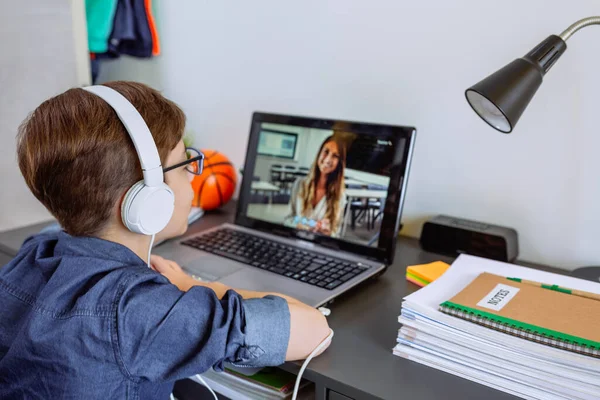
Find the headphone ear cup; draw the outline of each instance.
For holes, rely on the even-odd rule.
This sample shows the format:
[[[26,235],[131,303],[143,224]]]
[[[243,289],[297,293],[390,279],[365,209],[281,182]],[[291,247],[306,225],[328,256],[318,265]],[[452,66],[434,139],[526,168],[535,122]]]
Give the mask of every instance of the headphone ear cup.
[[[130,188],[126,194],[121,206],[121,215],[124,225],[132,232],[148,235],[152,235],[156,234],[166,227],[172,217],[174,209],[174,194],[170,188],[164,183],[158,186],[149,187],[145,185],[144,181],[139,181]]]
[[[144,180],[135,183],[127,192],[121,204],[121,218],[124,225],[131,231],[135,233],[139,233],[134,223],[130,217],[129,212],[134,199],[135,199],[137,194],[144,186]]]

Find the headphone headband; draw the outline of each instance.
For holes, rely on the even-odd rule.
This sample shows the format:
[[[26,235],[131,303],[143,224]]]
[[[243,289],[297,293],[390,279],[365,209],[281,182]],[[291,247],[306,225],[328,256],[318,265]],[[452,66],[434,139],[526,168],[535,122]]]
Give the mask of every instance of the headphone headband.
[[[81,88],[98,96],[108,103],[114,110],[125,127],[134,145],[141,164],[145,185],[151,187],[159,186],[163,181],[163,173],[159,155],[153,138],[145,122],[142,117],[133,105],[121,94],[117,91],[109,87],[100,85]]]

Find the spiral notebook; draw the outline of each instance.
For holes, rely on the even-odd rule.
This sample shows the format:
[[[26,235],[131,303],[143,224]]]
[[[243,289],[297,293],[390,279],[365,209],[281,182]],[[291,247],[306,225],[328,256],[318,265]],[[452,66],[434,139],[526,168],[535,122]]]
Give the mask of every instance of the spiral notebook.
[[[455,296],[438,307],[441,312],[528,340],[574,352],[600,358],[600,301],[524,284],[496,275],[485,272],[475,278],[471,283]]]

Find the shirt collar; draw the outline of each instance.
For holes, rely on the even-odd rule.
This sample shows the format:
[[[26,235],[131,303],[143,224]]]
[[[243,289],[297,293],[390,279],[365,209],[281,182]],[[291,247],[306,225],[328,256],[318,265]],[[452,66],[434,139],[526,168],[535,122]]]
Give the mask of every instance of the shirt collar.
[[[146,265],[146,261],[143,260],[130,249],[122,244],[95,237],[72,236],[62,230],[58,234],[58,241],[55,250],[55,255],[69,255],[89,257],[99,259],[118,261],[125,264],[134,265]]]

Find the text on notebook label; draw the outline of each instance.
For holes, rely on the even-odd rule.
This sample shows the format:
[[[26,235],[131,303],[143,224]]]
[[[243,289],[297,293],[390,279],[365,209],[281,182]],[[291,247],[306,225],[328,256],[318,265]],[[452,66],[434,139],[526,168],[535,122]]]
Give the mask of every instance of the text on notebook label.
[[[495,311],[499,311],[517,294],[520,289],[516,287],[510,286],[503,284],[497,284],[494,289],[485,296],[482,300],[477,303],[477,306],[486,308],[491,309]]]

